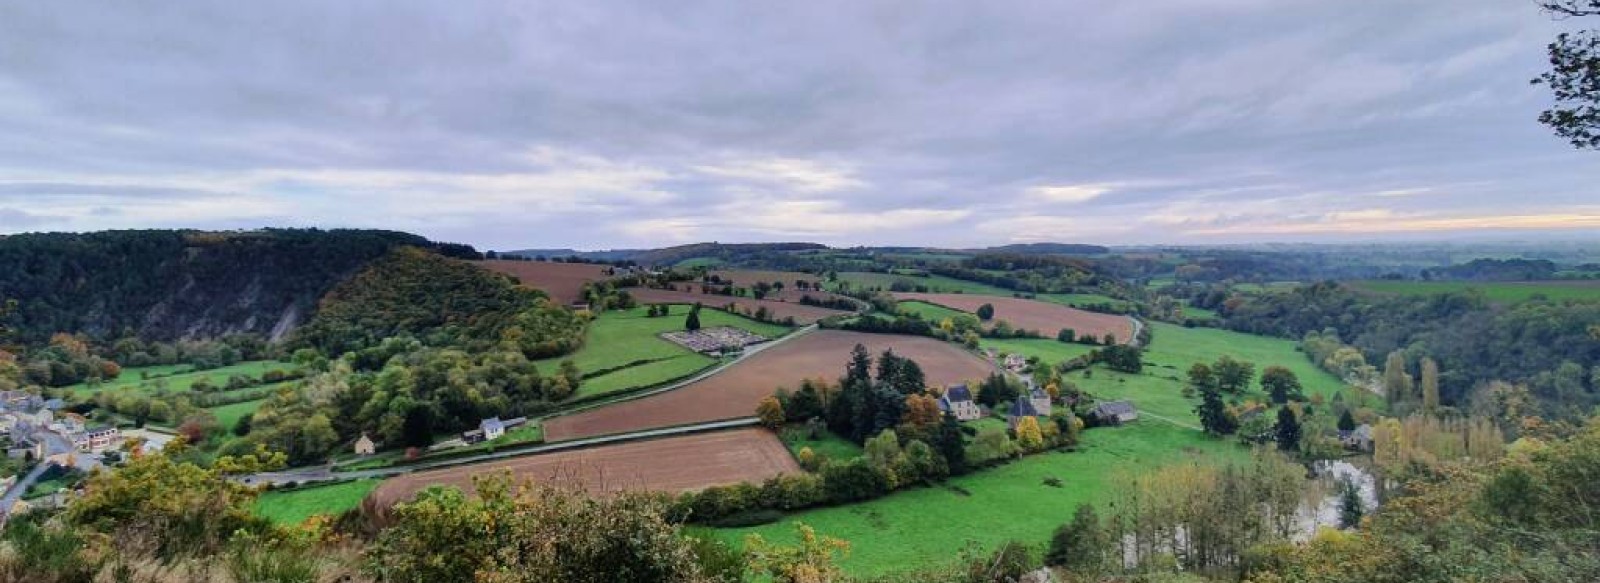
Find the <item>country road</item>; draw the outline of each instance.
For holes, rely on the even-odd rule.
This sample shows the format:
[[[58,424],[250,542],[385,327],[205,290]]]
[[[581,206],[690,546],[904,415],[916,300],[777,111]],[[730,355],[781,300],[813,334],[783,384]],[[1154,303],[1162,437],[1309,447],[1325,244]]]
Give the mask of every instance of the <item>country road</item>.
[[[753,417],[743,418],[609,435],[560,442],[513,446],[493,452],[398,467],[336,472],[332,469],[339,464],[299,468],[277,472],[268,472],[241,477],[239,481],[248,484],[285,484],[283,483],[384,477],[421,470],[470,464],[525,455],[531,455],[614,443],[753,425],[758,421]],[[817,330],[817,324],[810,324],[775,340],[749,348],[738,357],[688,378],[656,388],[563,411],[557,414],[535,419],[541,422],[549,418],[576,413],[627,401],[651,396],[682,388],[719,374],[757,354]]]

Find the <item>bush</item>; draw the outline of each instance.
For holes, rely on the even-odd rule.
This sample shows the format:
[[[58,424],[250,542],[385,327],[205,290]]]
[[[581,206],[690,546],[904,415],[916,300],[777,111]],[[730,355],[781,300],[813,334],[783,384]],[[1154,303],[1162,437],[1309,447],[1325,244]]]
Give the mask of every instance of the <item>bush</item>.
[[[782,511],[767,509],[758,509],[745,511],[713,520],[705,521],[705,525],[718,528],[736,528],[756,526],[774,523],[782,519],[784,515]]]

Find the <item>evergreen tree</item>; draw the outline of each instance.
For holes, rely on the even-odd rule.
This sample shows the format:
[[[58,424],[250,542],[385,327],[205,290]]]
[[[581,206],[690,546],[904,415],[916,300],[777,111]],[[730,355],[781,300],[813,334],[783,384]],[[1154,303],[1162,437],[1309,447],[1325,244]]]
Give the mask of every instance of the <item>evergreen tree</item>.
[[[1337,428],[1342,431],[1352,431],[1356,429],[1357,425],[1350,411],[1346,408],[1341,414],[1337,424]]]
[[[1213,435],[1219,436],[1233,434],[1237,429],[1237,420],[1230,415],[1217,388],[1212,387],[1202,391],[1202,403],[1196,407],[1195,411],[1200,420],[1205,431]]]
[[[432,433],[432,417],[431,412],[426,406],[416,405],[407,410],[404,417],[402,427],[402,443],[407,447],[427,447],[433,444]]]
[[[976,314],[980,320],[987,321],[992,319],[996,310],[993,305],[988,303],[984,303],[976,310]]]
[[[1093,506],[1089,504],[1080,504],[1075,511],[1072,521],[1057,528],[1053,535],[1045,558],[1046,564],[1064,568],[1076,575],[1087,578],[1096,574],[1103,568],[1106,554],[1106,535]]]
[[[1437,410],[1440,404],[1439,383],[1439,371],[1437,363],[1431,358],[1423,357],[1421,361],[1420,381],[1421,387],[1421,396],[1424,409],[1430,412]]]
[[[1280,449],[1284,451],[1297,451],[1300,443],[1302,430],[1298,419],[1294,412],[1288,407],[1281,407],[1278,412],[1275,432],[1276,440]]]
[[[933,436],[930,443],[945,460],[950,475],[961,475],[967,473],[966,451],[965,442],[959,422],[952,414],[946,413]]]
[[[1365,513],[1364,503],[1360,495],[1359,489],[1353,481],[1347,479],[1341,481],[1341,490],[1339,506],[1339,528],[1348,529],[1358,527]]]
[[[701,308],[701,304],[697,302],[691,308],[685,320],[685,329],[689,331],[698,331],[701,327],[701,323],[699,315]]]
[[[847,365],[846,374],[840,385],[849,384],[853,382],[870,382],[870,372],[872,368],[872,358],[863,345],[857,343],[852,350],[850,359]]]

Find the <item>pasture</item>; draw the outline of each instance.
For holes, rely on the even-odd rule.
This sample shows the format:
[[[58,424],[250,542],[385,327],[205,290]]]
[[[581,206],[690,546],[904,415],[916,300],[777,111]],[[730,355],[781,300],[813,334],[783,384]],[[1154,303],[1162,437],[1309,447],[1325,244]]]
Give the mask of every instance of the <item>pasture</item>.
[[[231,431],[243,416],[253,413],[262,404],[265,398],[247,401],[214,407],[208,409],[215,417],[220,427],[227,431]]]
[[[1034,299],[1076,308],[1081,308],[1091,305],[1109,305],[1118,310],[1129,310],[1135,305],[1131,302],[1099,294],[1074,293],[1070,294],[1052,293],[1054,294],[1036,294]]]
[[[1431,295],[1452,292],[1462,292],[1475,291],[1482,294],[1490,302],[1508,304],[1525,302],[1540,296],[1554,301],[1573,300],[1600,300],[1600,281],[1471,282],[1465,281],[1405,281],[1369,280],[1348,283],[1355,289],[1374,293],[1406,295]]]
[[[993,370],[988,362],[954,345],[930,338],[827,330],[819,330],[762,351],[718,374],[678,389],[577,413],[546,419],[545,426],[547,440],[552,442],[648,429],[754,416],[754,410],[759,401],[781,387],[794,388],[805,378],[820,378],[833,381],[842,375],[853,346],[860,343],[875,356],[892,347],[898,355],[911,358],[920,364],[930,384],[939,385],[981,378]]]
[[[541,290],[563,306],[583,299],[581,291],[584,284],[610,278],[611,266],[594,264],[499,260],[487,260],[474,262],[481,267],[516,277],[523,286]]]
[[[758,300],[748,297],[722,296],[722,295],[647,288],[630,288],[626,290],[642,304],[687,304],[700,303],[705,306],[726,309],[730,304],[743,314],[752,315],[760,308],[766,308],[774,320],[780,320],[787,317],[793,317],[798,324],[805,325],[827,317],[849,313],[850,312],[800,304],[796,301]],[[687,289],[688,285],[678,284]],[[693,284],[694,288],[698,289],[698,284]]]
[[[1060,342],[1052,338],[1040,339],[996,339],[986,338],[981,340],[980,347],[993,349],[1002,353],[1013,353],[1028,357],[1038,357],[1043,365],[1052,366],[1088,353],[1098,347],[1082,344]]]
[[[603,312],[589,325],[584,346],[573,354],[536,362],[542,374],[555,374],[562,360],[570,359],[586,375],[595,374],[581,383],[574,397],[586,397],[612,394],[651,386],[690,375],[713,365],[717,361],[659,337],[659,333],[682,330],[690,305],[672,305],[667,316],[648,317],[644,307]],[[789,327],[756,321],[707,307],[701,310],[700,319],[703,327],[732,326],[772,339],[788,333]]]
[[[903,281],[916,286],[926,286],[930,293],[956,293],[1010,297],[1014,295],[1014,291],[982,283],[951,278],[932,274],[926,277],[872,272],[838,272],[839,282],[846,282],[854,289],[877,288],[888,291],[896,281]],[[837,288],[838,282],[829,282],[830,287]]]
[[[472,493],[472,477],[509,471],[515,480],[529,480],[597,494],[627,490],[649,490],[673,493],[747,481],[758,483],[782,473],[797,473],[801,470],[781,441],[767,429],[749,428],[670,437],[510,458],[488,462],[404,474],[384,481],[374,494],[382,503],[390,504],[411,499],[421,489],[431,486],[453,486]]]
[[[897,299],[925,302],[964,312],[974,313],[984,304],[992,305],[994,309],[993,321],[1004,320],[1014,327],[1036,331],[1048,337],[1053,337],[1061,328],[1072,328],[1078,335],[1090,334],[1102,338],[1108,333],[1113,334],[1119,343],[1128,343],[1133,337],[1133,325],[1128,316],[1094,313],[1057,304],[1009,297],[993,297],[957,294],[894,293]]]
[[[68,386],[63,389],[76,396],[87,396],[100,392],[115,393],[133,391],[146,396],[160,391],[183,392],[190,390],[194,384],[202,380],[216,387],[224,387],[230,377],[239,374],[259,381],[263,373],[272,370],[292,371],[296,366],[284,362],[268,360],[242,362],[232,365],[211,369],[196,371],[189,365],[162,365],[147,367],[132,367],[124,369],[116,379],[96,384],[82,383]]]
[[[1008,540],[1018,540],[1042,548],[1055,528],[1070,520],[1077,504],[1089,503],[1103,506],[1112,497],[1109,488],[1116,474],[1181,463],[1218,464],[1246,459],[1248,452],[1233,441],[1211,439],[1198,432],[1150,420],[1142,420],[1121,428],[1103,428],[1086,431],[1077,453],[1055,452],[1029,456],[1015,462],[948,480],[946,484],[903,491],[869,502],[799,512],[773,524],[744,528],[722,529],[715,531],[728,543],[740,546],[746,534],[757,533],[770,540],[795,543],[794,521],[813,526],[819,534],[847,539],[852,544],[850,555],[840,563],[851,575],[872,575],[957,561],[962,548],[972,542],[987,551]],[[1045,479],[1053,477],[1064,482],[1061,488],[1045,485]]]
[[[378,486],[379,481],[374,479],[362,479],[328,485],[313,486],[287,490],[275,490],[263,492],[256,500],[254,506],[255,513],[277,524],[286,526],[299,524],[315,515],[337,516],[346,511],[356,508],[365,497]]]

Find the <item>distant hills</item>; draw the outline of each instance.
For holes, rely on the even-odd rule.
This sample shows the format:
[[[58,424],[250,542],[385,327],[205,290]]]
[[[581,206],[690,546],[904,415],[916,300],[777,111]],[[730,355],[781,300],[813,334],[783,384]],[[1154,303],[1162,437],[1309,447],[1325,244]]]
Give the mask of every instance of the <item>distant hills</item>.
[[[622,249],[583,251],[567,248],[533,248],[497,252],[503,255],[515,255],[530,258],[559,258],[576,257],[587,260],[604,261],[635,261],[642,264],[667,265],[690,259],[703,258],[735,262],[744,257],[775,252],[823,251],[835,249],[824,244],[803,242],[753,243],[732,243],[704,242],[653,249]],[[844,250],[856,253],[881,253],[904,254],[925,253],[971,255],[992,253],[1022,255],[1098,255],[1110,252],[1109,248],[1095,244],[1047,243],[1013,244],[972,249],[948,249],[907,246],[853,247]]]

